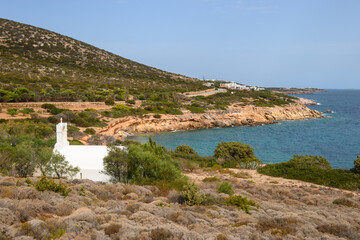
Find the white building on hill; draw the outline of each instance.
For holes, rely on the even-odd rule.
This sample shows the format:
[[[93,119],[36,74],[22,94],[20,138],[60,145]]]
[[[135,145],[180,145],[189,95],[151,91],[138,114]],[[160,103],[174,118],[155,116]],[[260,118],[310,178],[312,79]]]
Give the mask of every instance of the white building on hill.
[[[107,175],[100,173],[103,169],[103,159],[108,153],[107,146],[95,145],[69,145],[67,138],[67,123],[60,122],[56,127],[56,137],[57,141],[55,145],[54,152],[57,151],[61,154],[65,156],[66,161],[67,161],[74,167],[78,166],[80,168],[80,172],[74,177],[76,178],[89,179],[95,181],[102,181],[106,182],[110,179]]]

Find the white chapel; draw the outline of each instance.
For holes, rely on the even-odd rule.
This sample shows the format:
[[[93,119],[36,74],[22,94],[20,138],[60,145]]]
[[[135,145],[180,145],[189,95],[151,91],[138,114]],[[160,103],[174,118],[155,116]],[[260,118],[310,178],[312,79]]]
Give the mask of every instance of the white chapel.
[[[109,181],[110,177],[100,172],[103,170],[103,159],[108,153],[107,146],[97,145],[70,145],[67,136],[67,123],[63,123],[62,120],[56,127],[56,139],[57,141],[54,148],[54,152],[57,151],[65,157],[66,161],[68,161],[72,166],[80,168],[80,172],[74,178],[81,179],[89,179],[95,181],[101,181],[105,182]]]

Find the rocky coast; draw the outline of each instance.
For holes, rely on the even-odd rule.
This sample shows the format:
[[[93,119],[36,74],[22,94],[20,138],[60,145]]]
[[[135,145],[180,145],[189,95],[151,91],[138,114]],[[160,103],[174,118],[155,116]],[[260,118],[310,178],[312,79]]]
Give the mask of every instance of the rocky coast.
[[[234,104],[227,109],[229,110],[211,110],[204,113],[191,113],[185,110],[183,115],[161,115],[161,118],[156,118],[152,116],[141,117],[137,116],[132,116],[110,120],[108,127],[101,129],[96,129],[99,133],[112,136],[119,138],[123,138],[132,134],[154,132],[162,132],[178,130],[198,129],[202,129],[220,127],[245,126],[252,126],[266,124],[271,124],[277,121],[284,120],[293,120],[317,118],[321,118],[321,112],[315,110],[311,110],[301,103],[293,103],[285,106],[263,107],[256,107],[251,105],[243,106],[238,104]]]

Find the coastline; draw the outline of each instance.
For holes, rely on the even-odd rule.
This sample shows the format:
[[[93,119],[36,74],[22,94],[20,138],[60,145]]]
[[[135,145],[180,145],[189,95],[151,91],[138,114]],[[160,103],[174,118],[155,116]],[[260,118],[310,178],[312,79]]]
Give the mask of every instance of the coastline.
[[[137,117],[131,116],[118,119],[114,119],[109,122],[109,126],[104,129],[97,129],[98,133],[116,137],[120,139],[124,139],[135,134],[144,133],[165,132],[186,130],[199,129],[204,129],[220,127],[247,126],[254,126],[277,123],[275,121],[286,120],[296,120],[318,118],[323,118],[322,113],[318,111],[310,109],[301,103],[293,103],[285,106],[266,107],[244,106],[240,106],[236,104],[230,106],[228,110],[211,110],[204,113],[191,113],[185,110],[183,115],[161,115],[161,118],[154,118],[154,116],[143,117],[135,116]]]

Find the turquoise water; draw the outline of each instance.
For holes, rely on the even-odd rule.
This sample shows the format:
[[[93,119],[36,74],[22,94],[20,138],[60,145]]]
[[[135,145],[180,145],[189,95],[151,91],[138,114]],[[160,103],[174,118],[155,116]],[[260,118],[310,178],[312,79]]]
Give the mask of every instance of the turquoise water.
[[[169,149],[174,149],[179,145],[185,144],[194,148],[200,155],[207,156],[213,155],[213,152],[219,142],[226,141],[240,141],[244,143],[249,144],[254,148],[257,157],[266,163],[274,163],[288,161],[294,154],[313,155],[320,155],[326,157],[330,162],[334,168],[349,168],[353,167],[353,162],[360,153],[360,90],[328,90],[328,92],[308,95],[294,95],[296,96],[313,99],[322,105],[310,106],[310,108],[325,112],[328,108],[334,112],[326,115],[327,119],[319,119],[288,121],[282,121],[277,124],[251,127],[238,127],[197,130],[163,133],[151,134],[152,138],[159,144],[164,146]],[[142,142],[146,142],[150,134],[134,136],[133,140]]]

